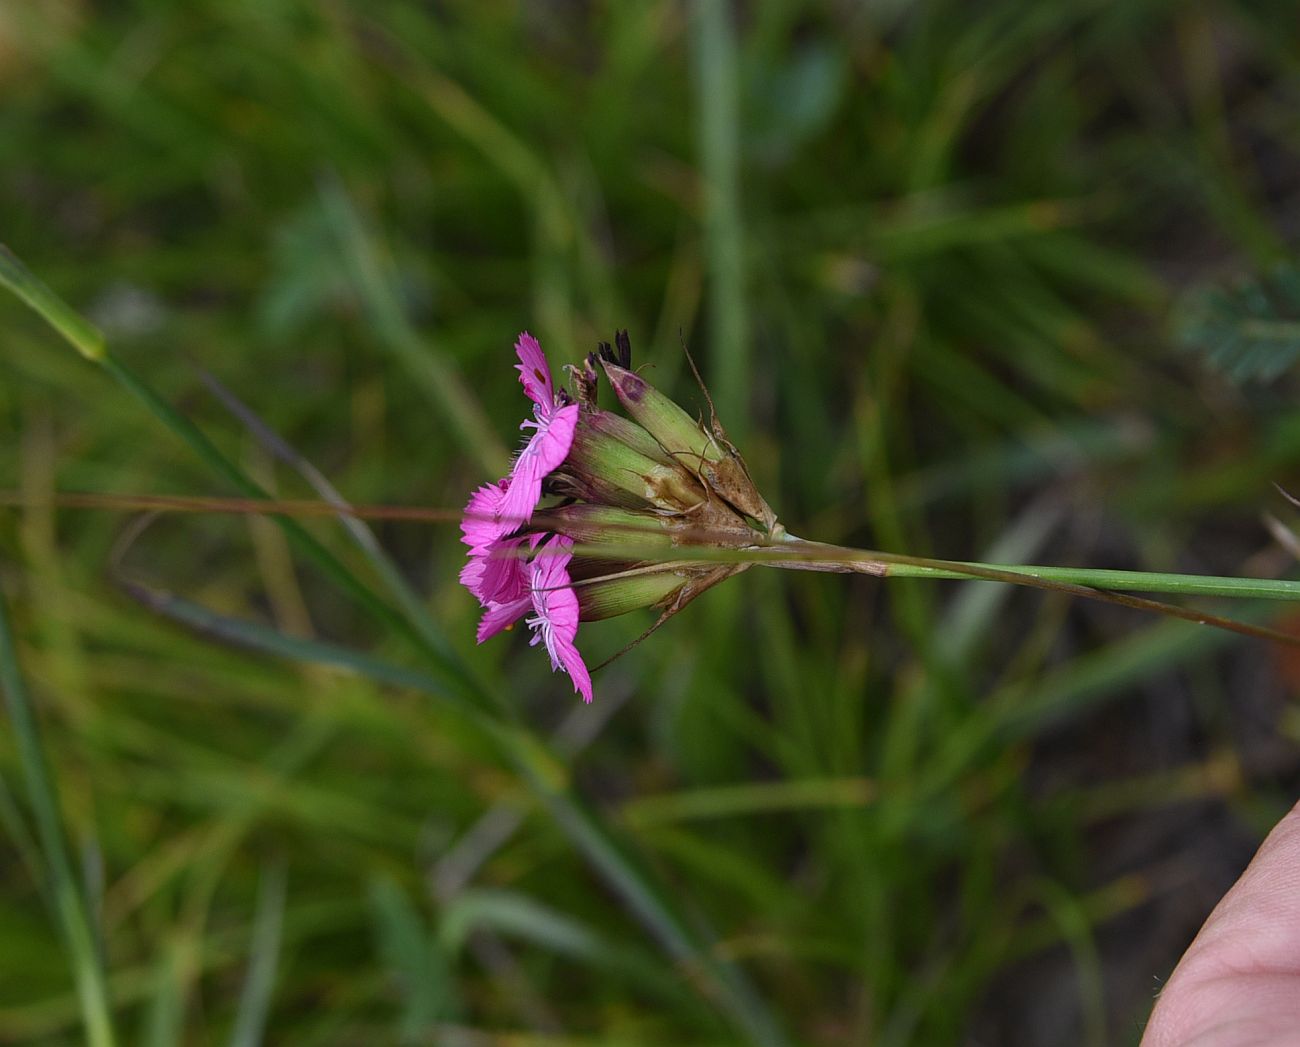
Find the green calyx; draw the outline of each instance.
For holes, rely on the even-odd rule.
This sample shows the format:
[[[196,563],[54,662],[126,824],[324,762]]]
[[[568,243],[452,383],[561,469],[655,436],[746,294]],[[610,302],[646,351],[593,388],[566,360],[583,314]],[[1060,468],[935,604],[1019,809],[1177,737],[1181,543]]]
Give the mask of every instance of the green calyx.
[[[679,465],[667,465],[640,452],[621,440],[589,424],[585,416],[580,422],[562,470],[574,478],[576,488],[596,490],[608,486],[631,495],[657,508],[677,512],[690,511],[706,501],[706,493],[689,471]]]
[[[775,514],[758,492],[739,453],[731,444],[716,417],[708,430],[678,405],[635,373],[602,356],[601,363],[620,402],[637,423],[657,441],[665,453],[688,470],[717,497],[747,518],[754,529],[770,535],[775,534],[779,526]]]
[[[635,422],[654,437],[664,451],[675,458],[682,458],[687,468],[694,468],[697,462],[721,461],[726,455],[726,450],[675,402],[660,392],[634,372],[602,357],[601,362],[607,377],[621,404]]]
[[[637,610],[662,604],[675,595],[687,582],[691,573],[689,569],[656,569],[634,568],[632,572],[620,572],[575,582],[574,587],[579,602],[580,620],[587,621],[606,619]]]
[[[562,534],[570,538],[579,546],[597,552],[603,547],[623,551],[644,546],[650,554],[670,547],[675,543],[671,531],[672,521],[651,511],[638,511],[604,505],[576,504],[535,511],[531,525],[538,530]]]

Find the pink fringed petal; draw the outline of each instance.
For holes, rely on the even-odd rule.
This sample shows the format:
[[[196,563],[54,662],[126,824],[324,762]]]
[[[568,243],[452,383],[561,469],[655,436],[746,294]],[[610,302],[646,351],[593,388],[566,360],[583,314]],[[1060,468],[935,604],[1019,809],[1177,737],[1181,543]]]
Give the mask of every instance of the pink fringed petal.
[[[512,539],[499,539],[483,547],[471,549],[469,561],[461,571],[460,581],[485,607],[493,604],[510,602],[526,595],[528,591],[528,567],[518,552],[523,542],[523,536]]]
[[[542,476],[547,475],[563,463],[571,447],[579,416],[579,404],[572,404],[559,409],[545,422],[538,424],[536,432],[523,453],[531,453]]]
[[[589,671],[575,645],[570,643],[559,648],[559,655],[562,667],[569,675],[575,687],[575,692],[581,695],[585,703],[590,704],[593,700],[593,687]]]
[[[528,575],[525,563],[516,553],[523,539],[504,539],[500,536],[506,530],[499,518],[501,506],[509,487],[509,478],[499,483],[489,483],[475,491],[467,504],[461,524],[462,541],[469,546],[469,561],[460,573],[460,581],[485,606],[513,601],[527,594]]]
[[[555,397],[549,365],[538,340],[528,332],[521,332],[514,347],[520,363],[516,365],[525,394],[537,405],[539,417],[544,419],[550,415],[554,409]]]
[[[535,632],[530,644],[544,643],[554,670],[559,669],[569,674],[578,693],[588,702],[592,702],[592,686],[589,673],[575,644],[579,620],[579,605],[567,569],[572,553],[572,540],[556,536],[551,542],[540,548],[532,564],[532,604],[535,615],[527,620]]]
[[[579,413],[579,405],[573,404],[556,411],[547,421],[526,424],[535,425],[537,430],[516,459],[509,480],[509,486],[499,506],[498,514],[503,533],[508,533],[526,524],[540,500],[543,479],[563,462],[571,447]]]
[[[509,478],[498,483],[489,483],[477,489],[471,496],[465,508],[461,523],[462,541],[473,550],[485,548],[503,534],[500,522],[500,508],[509,486]]]
[[[532,600],[528,595],[508,603],[491,606],[484,614],[477,629],[476,639],[479,644],[511,626],[526,614],[532,606]]]

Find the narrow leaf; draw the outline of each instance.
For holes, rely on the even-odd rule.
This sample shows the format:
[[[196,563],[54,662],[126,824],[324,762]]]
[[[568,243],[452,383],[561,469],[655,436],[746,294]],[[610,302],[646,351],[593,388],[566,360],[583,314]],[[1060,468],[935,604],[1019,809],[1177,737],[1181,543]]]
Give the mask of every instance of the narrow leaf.
[[[101,333],[57,296],[52,290],[34,275],[8,247],[0,243],[0,284],[9,289],[44,319],[87,360],[102,361],[105,351],[104,339]]]
[[[71,859],[63,827],[55,777],[41,745],[36,717],[18,664],[4,599],[0,594],[0,685],[3,689],[37,834],[48,875],[56,914],[68,949],[87,1038],[92,1047],[112,1047],[115,1041],[105,974],[84,896]]]

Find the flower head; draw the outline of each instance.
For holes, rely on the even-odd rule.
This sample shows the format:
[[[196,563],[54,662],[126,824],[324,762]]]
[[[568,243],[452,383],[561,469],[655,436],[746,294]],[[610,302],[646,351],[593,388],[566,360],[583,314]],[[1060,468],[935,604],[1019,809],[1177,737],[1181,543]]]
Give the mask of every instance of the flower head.
[[[671,559],[674,546],[741,548],[780,537],[780,525],[753,485],[743,461],[714,417],[708,429],[633,372],[626,332],[618,332],[616,352],[604,343],[580,365],[569,368],[577,397],[555,387],[545,354],[536,338],[524,331],[515,343],[518,377],[534,411],[520,428],[533,431],[514,461],[510,475],[473,492],[460,527],[470,555],[460,579],[485,609],[476,634],[479,643],[525,619],[532,632],[531,644],[545,646],[553,669],[566,672],[585,701],[593,700],[590,674],[575,642],[579,623],[650,606],[662,610],[654,629],[710,586],[747,568],[748,564]],[[597,404],[598,361],[631,420],[600,409]],[[538,511],[544,493],[561,497],[564,503]]]

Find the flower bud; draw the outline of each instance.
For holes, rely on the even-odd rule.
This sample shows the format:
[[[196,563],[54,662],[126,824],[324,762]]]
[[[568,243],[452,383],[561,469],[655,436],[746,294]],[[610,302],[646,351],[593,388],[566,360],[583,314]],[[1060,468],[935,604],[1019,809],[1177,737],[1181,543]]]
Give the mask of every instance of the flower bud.
[[[667,454],[693,472],[706,484],[711,492],[757,524],[760,530],[771,533],[777,525],[776,516],[757,490],[740,455],[727,439],[722,427],[715,419],[710,431],[638,375],[607,358],[601,357],[603,368],[621,403],[636,422],[653,436]]]
[[[592,409],[584,417],[584,421],[594,431],[613,438],[648,458],[667,466],[679,465],[664,450],[657,440],[641,426],[617,414],[599,409]]]
[[[688,470],[677,464],[664,464],[641,453],[619,439],[600,431],[583,418],[579,424],[568,455],[558,473],[572,480],[572,489],[598,492],[613,488],[656,508],[677,512],[687,512],[708,501],[704,490]],[[626,498],[615,498],[614,505],[628,505]],[[564,491],[565,483],[562,478],[555,486]],[[584,495],[590,501],[601,500]]]
[[[726,453],[698,423],[677,404],[659,391],[634,372],[602,357],[602,366],[621,404],[638,424],[651,434],[667,454],[685,456],[693,460],[720,462]]]
[[[606,567],[606,573],[585,581],[578,581],[573,585],[579,601],[580,620],[589,621],[606,619],[644,608],[665,605],[684,587],[693,575],[699,573],[699,568],[657,569],[616,578]]]

